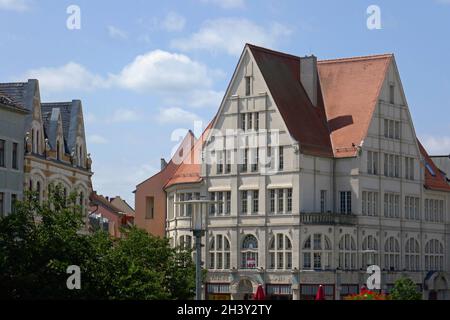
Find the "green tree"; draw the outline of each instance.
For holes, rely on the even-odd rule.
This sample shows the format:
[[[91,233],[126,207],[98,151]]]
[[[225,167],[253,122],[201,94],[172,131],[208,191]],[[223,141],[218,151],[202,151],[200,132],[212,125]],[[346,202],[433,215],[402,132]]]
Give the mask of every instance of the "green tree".
[[[422,294],[418,291],[415,283],[410,279],[406,277],[405,277],[398,279],[395,283],[390,295],[393,300],[421,300],[422,298]]]
[[[123,230],[125,237],[120,239],[113,239],[106,233],[101,231],[88,235],[79,232],[84,227],[81,208],[76,205],[76,198],[74,194],[66,198],[60,187],[53,187],[49,193],[49,199],[41,203],[33,194],[27,195],[25,201],[16,203],[16,211],[0,220],[0,298],[19,299],[187,299],[193,298],[195,287],[195,268],[190,252],[170,247],[168,240],[152,236],[141,230],[134,228]],[[68,265],[79,265],[81,272],[81,290],[67,290],[66,281],[69,276],[66,272]]]

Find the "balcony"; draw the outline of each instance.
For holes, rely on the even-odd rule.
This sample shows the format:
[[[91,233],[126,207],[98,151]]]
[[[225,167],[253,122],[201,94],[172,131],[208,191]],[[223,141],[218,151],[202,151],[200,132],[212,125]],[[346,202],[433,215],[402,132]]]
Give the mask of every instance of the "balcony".
[[[313,225],[354,225],[357,223],[357,219],[356,215],[351,214],[329,213],[300,213],[300,221],[302,224]]]

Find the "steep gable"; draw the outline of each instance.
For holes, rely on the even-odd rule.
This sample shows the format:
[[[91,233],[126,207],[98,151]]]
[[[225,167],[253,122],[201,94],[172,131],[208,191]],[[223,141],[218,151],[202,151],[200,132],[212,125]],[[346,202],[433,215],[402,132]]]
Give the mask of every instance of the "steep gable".
[[[390,62],[392,61],[393,55],[389,54],[373,56],[331,60],[318,62],[319,77],[325,104],[325,109],[333,150],[334,157],[338,158],[355,156],[357,152],[357,148],[365,138],[369,127]]]

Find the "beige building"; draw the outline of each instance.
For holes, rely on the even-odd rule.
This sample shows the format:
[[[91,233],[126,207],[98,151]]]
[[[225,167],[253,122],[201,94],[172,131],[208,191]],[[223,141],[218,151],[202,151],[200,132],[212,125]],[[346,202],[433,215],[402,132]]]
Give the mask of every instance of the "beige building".
[[[47,103],[41,102],[38,80],[31,79],[26,82],[12,83],[0,83],[0,93],[6,96],[20,106],[29,111],[25,121],[24,135],[25,139],[24,174],[24,190],[32,190],[38,193],[40,199],[45,199],[48,194],[48,188],[50,184],[61,185],[68,196],[71,192],[76,192],[78,196],[77,200],[85,209],[87,218],[89,196],[92,191],[91,173],[91,160],[87,150],[82,107],[81,101],[75,100],[69,102]]]
[[[243,299],[255,292],[258,285],[263,285],[268,295],[275,299],[314,299],[318,285],[324,285],[327,299],[338,299],[355,292],[366,283],[368,265],[377,264],[382,270],[381,280],[382,290],[389,292],[395,280],[404,275],[414,280],[426,299],[449,299],[450,272],[450,186],[417,139],[394,56],[390,54],[323,61],[318,61],[314,56],[302,58],[246,44],[216,117],[208,128],[165,184],[167,206],[166,217],[166,233],[174,245],[191,245],[190,217],[193,207],[174,203],[204,196],[220,202],[209,209],[203,255],[208,274],[204,292],[208,299]]]

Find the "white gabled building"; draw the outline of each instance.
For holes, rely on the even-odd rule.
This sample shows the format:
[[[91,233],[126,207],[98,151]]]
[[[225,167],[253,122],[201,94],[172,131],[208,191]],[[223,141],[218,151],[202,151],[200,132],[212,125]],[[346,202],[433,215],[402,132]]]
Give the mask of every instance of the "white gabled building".
[[[327,298],[338,299],[359,289],[367,279],[366,269],[369,264],[377,264],[382,269],[382,290],[389,291],[395,280],[404,275],[414,280],[427,299],[449,299],[450,186],[417,139],[395,60],[392,54],[321,61],[312,56],[302,58],[246,44],[217,114],[205,132],[165,184],[167,212],[156,212],[148,219],[157,219],[158,215],[165,215],[167,235],[174,245],[189,245],[192,241],[189,225],[191,207],[173,202],[203,196],[222,202],[209,209],[203,256],[208,273],[205,295],[211,299],[242,299],[250,296],[259,284],[263,285],[267,294],[274,298],[309,299],[314,297],[319,284],[324,285]]]

